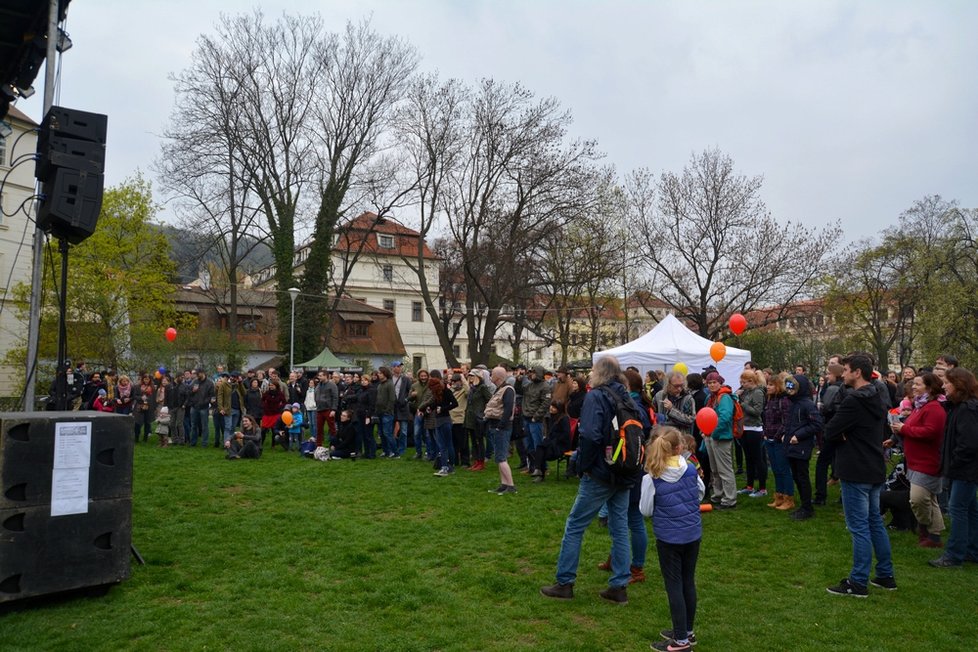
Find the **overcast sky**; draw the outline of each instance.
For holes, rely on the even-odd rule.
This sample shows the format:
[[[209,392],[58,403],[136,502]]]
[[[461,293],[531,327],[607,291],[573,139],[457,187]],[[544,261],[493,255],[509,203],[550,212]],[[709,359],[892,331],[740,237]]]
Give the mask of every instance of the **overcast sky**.
[[[168,75],[186,68],[198,34],[212,31],[222,12],[242,12],[259,5],[270,18],[283,13],[320,13],[335,30],[371,14],[376,31],[403,36],[416,46],[422,58],[421,68],[472,82],[484,77],[520,82],[539,95],[553,95],[574,113],[574,136],[594,138],[621,174],[637,167],[680,172],[692,153],[716,147],[733,157],[739,173],[764,176],[763,198],[776,217],[819,226],[839,219],[848,239],[875,235],[921,196],[935,194],[978,208],[978,36],[978,3],[969,0],[833,2],[829,0],[745,1],[405,0],[267,1],[253,6],[241,0],[75,0],[69,7],[67,29],[75,46],[64,55],[59,105],[108,114],[107,184],[117,184],[139,168],[152,178],[151,168],[174,98]],[[39,121],[44,73],[37,79],[38,94],[17,106]]]

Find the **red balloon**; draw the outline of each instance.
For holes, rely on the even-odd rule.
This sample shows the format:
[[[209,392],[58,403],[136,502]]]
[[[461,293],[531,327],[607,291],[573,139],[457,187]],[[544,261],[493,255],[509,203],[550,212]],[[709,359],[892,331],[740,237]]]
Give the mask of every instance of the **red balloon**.
[[[729,320],[729,329],[736,335],[740,335],[747,329],[747,320],[741,313],[734,313]]]
[[[177,333],[176,329],[172,327],[166,329],[165,336],[168,341],[172,342],[176,339]]]
[[[718,424],[718,417],[714,409],[707,407],[703,407],[697,412],[695,420],[697,425],[704,436],[710,436],[716,428]]]

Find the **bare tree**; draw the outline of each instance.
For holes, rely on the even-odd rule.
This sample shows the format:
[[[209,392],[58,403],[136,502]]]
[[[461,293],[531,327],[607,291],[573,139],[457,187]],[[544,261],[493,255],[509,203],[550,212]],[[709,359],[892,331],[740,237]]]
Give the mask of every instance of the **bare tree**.
[[[311,356],[318,352],[323,333],[329,331],[332,316],[327,295],[333,278],[332,253],[337,226],[349,207],[357,205],[366,198],[386,194],[378,188],[390,180],[389,160],[383,155],[390,144],[387,140],[397,104],[419,60],[414,48],[398,38],[382,36],[373,31],[368,21],[357,24],[348,23],[342,35],[332,35],[315,46],[314,58],[325,71],[319,85],[311,90],[315,113],[311,135],[316,153],[318,201],[311,244],[300,284],[303,293],[296,305],[296,356]]]
[[[640,170],[630,175],[625,184],[645,255],[641,258],[648,274],[648,293],[664,301],[678,316],[695,324],[701,336],[716,338],[724,329],[730,313],[745,313],[758,308],[776,306],[766,323],[780,320],[790,304],[809,293],[815,279],[823,270],[823,264],[842,234],[837,225],[817,231],[789,222],[782,225],[771,216],[760,196],[762,178],[737,175],[732,159],[718,150],[709,150],[693,156],[681,174],[664,172],[656,185],[648,171]]]
[[[291,299],[284,290],[293,286],[294,233],[302,188],[310,175],[310,111],[314,89],[319,87],[323,72],[321,63],[310,55],[324,35],[320,18],[285,16],[269,25],[259,11],[250,14],[222,17],[214,36],[200,36],[189,68],[174,77],[177,101],[158,167],[165,187],[180,200],[185,225],[206,236],[220,254],[226,278],[231,279],[229,325],[233,340],[237,332],[237,292],[238,266],[251,247],[267,238],[275,259],[279,322],[288,322]],[[279,343],[284,351],[288,346],[288,332],[283,328]]]
[[[434,327],[442,349],[450,365],[457,366],[458,362],[454,353],[454,343],[459,331],[462,290],[462,275],[455,258],[456,250],[450,242],[442,241],[434,250],[442,259],[440,282],[433,288],[429,276],[433,265],[425,256],[426,239],[437,221],[445,188],[452,172],[458,164],[462,151],[463,122],[470,97],[470,91],[456,80],[439,81],[436,75],[424,75],[413,80],[407,90],[397,122],[397,134],[405,153],[406,161],[405,169],[409,171],[414,202],[417,211],[419,237],[416,249],[410,257],[403,256],[404,261],[417,276],[423,303]]]
[[[554,99],[535,100],[532,93],[522,87],[484,80],[475,93],[466,119],[462,153],[457,166],[451,171],[450,182],[443,204],[452,236],[458,245],[465,286],[465,328],[473,362],[487,362],[505,306],[526,295],[535,275],[533,268],[537,263],[544,238],[570,221],[588,213],[594,204],[597,153],[592,142],[566,143],[566,129],[572,119]]]

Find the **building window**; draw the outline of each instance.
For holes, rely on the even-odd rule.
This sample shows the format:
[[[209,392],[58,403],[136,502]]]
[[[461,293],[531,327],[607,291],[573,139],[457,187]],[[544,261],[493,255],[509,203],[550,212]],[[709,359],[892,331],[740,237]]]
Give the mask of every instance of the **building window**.
[[[383,299],[383,309],[391,312],[395,312],[395,300],[391,299]]]
[[[378,244],[381,249],[395,249],[394,237],[391,235],[382,234],[378,234]]]
[[[459,345],[453,345],[453,354],[456,358],[457,359],[461,357],[461,350]]]
[[[6,156],[7,138],[3,136],[0,136],[0,166],[6,166]],[[0,120],[0,125],[5,128],[2,130],[5,131],[8,129],[11,129],[11,125],[8,123]]]
[[[382,268],[384,281],[391,282],[393,281],[393,266],[390,264],[385,264]]]
[[[423,321],[422,312],[422,302],[416,301],[412,303],[412,321],[417,322]]]
[[[351,337],[368,337],[368,324],[361,322],[353,322],[347,324],[347,334]]]

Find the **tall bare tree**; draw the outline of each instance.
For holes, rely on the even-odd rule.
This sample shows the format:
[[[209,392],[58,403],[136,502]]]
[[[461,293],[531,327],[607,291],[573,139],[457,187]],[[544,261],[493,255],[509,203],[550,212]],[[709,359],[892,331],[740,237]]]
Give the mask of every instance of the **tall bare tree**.
[[[441,258],[442,267],[438,284],[431,284],[432,261],[425,257],[426,240],[438,222],[445,190],[451,174],[459,163],[462,152],[464,119],[471,100],[470,91],[458,80],[439,81],[436,75],[422,75],[413,80],[407,90],[397,121],[397,134],[405,153],[406,169],[411,178],[407,186],[413,188],[413,205],[417,212],[417,225],[420,236],[415,250],[402,258],[416,275],[423,303],[432,323],[447,361],[454,367],[459,363],[454,353],[454,343],[459,331],[461,312],[458,308],[464,295],[460,269],[456,264],[456,251],[451,242],[443,241],[434,249]]]
[[[323,72],[321,65],[311,54],[324,35],[320,18],[284,16],[270,25],[259,11],[250,14],[222,17],[213,34],[200,36],[189,67],[173,77],[177,99],[157,168],[165,188],[181,202],[183,223],[207,239],[225,267],[223,276],[229,280],[229,327],[233,342],[237,335],[237,291],[238,267],[251,248],[267,238],[275,258],[280,324],[289,321],[290,298],[284,290],[294,285],[293,266],[296,220],[302,189],[310,174],[310,107]],[[280,347],[288,349],[288,331],[281,328]]]
[[[567,142],[566,131],[572,117],[553,99],[536,100],[531,92],[521,86],[504,84],[485,79],[476,90],[466,118],[462,154],[450,180],[443,204],[449,229],[458,246],[465,285],[465,329],[473,362],[487,362],[506,305],[525,295],[532,282],[544,238],[568,222],[589,213],[595,202],[597,152],[593,142]]]
[[[391,124],[399,101],[418,60],[415,49],[400,38],[380,36],[365,22],[348,23],[342,35],[332,35],[316,44],[313,57],[325,71],[318,86],[312,89],[311,97],[315,110],[311,135],[316,154],[318,200],[309,254],[305,262],[300,287],[302,294],[296,305],[296,356],[310,356],[318,353],[323,333],[329,331],[332,316],[329,310],[332,273],[332,253],[337,226],[350,207],[360,205],[366,198],[388,195],[382,188],[391,180],[390,160],[385,155],[391,145]]]
[[[678,316],[695,324],[700,335],[714,339],[724,331],[730,313],[748,312],[761,307],[781,307],[769,313],[768,323],[780,320],[790,303],[806,296],[842,234],[837,225],[817,231],[792,222],[780,223],[771,216],[760,195],[763,178],[742,176],[735,171],[733,160],[717,149],[694,154],[681,173],[664,172],[656,184],[648,171],[638,170],[625,181],[633,217],[638,228],[650,294],[664,301]]]

